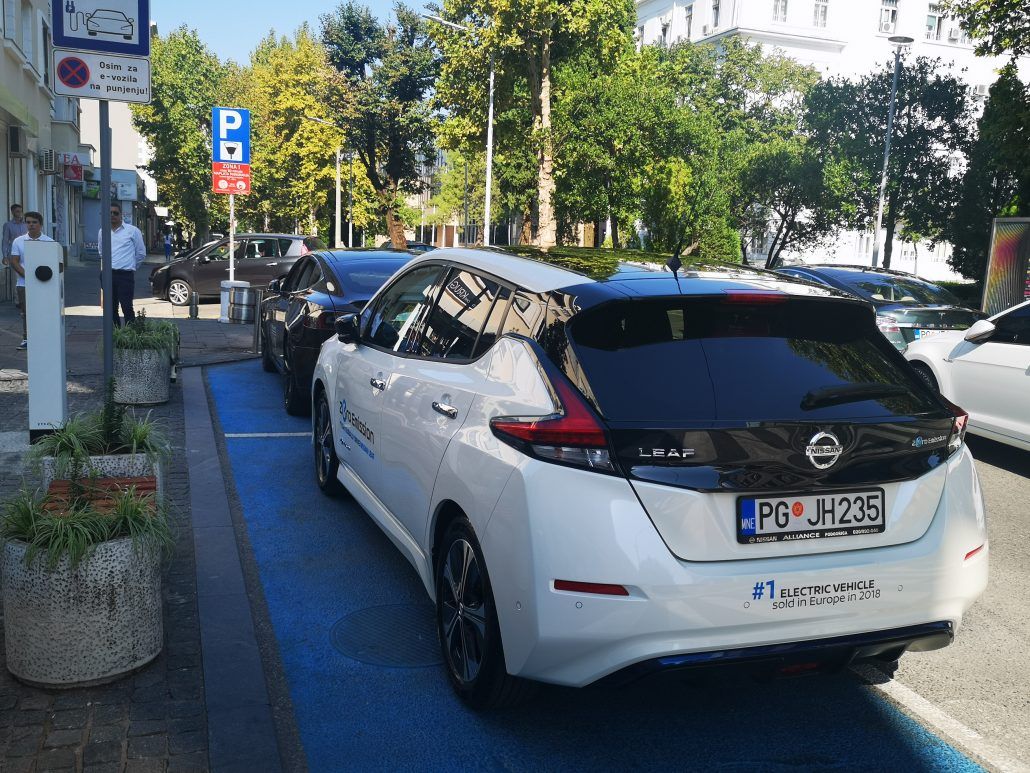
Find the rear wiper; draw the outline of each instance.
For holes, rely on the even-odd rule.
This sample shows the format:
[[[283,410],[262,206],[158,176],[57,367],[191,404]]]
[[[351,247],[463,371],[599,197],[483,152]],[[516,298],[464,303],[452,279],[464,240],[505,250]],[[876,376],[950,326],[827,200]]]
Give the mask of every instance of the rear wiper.
[[[812,410],[817,408],[866,400],[905,395],[910,393],[910,388],[901,385],[878,383],[860,383],[828,386],[810,390],[801,401],[800,406],[801,410]]]

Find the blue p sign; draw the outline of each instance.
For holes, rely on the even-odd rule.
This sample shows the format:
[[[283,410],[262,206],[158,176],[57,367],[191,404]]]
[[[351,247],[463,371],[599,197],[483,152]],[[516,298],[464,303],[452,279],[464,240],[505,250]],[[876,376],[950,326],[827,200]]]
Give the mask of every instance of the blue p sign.
[[[212,116],[212,157],[214,162],[242,164],[250,165],[250,117],[248,109],[215,107]]]

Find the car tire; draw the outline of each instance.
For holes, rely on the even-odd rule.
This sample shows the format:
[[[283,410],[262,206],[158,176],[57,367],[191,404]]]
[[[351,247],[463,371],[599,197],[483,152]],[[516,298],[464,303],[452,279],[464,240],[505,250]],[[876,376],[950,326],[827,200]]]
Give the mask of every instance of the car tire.
[[[320,391],[316,404],[313,426],[313,447],[316,479],[319,489],[328,496],[335,498],[344,495],[344,489],[337,477],[339,462],[336,454],[332,429],[332,416],[325,391]]]
[[[310,414],[310,404],[308,396],[297,382],[295,375],[290,369],[287,362],[283,375],[284,391],[284,406],[288,415],[295,416],[305,416]]]
[[[508,674],[506,670],[494,598],[481,548],[469,521],[462,516],[450,524],[439,547],[435,571],[437,628],[445,667],[453,688],[460,698],[475,709],[493,709],[515,706],[527,700],[535,690],[535,684]]]
[[[935,377],[929,367],[922,363],[912,361],[911,365],[921,379],[930,389],[936,393],[940,393],[939,385]]]
[[[261,330],[262,367],[265,372],[272,373],[277,371],[276,365],[269,349],[269,344],[266,325],[262,324]]]
[[[166,294],[168,301],[174,306],[180,307],[189,305],[193,290],[187,281],[178,278],[170,280]]]

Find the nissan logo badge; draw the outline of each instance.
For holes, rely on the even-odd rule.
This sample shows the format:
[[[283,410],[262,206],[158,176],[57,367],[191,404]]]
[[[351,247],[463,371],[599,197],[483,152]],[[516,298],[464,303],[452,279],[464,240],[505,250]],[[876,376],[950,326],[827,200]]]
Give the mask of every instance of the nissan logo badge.
[[[836,463],[843,452],[843,447],[837,437],[831,433],[820,431],[812,437],[805,449],[806,456],[816,469],[828,469]]]

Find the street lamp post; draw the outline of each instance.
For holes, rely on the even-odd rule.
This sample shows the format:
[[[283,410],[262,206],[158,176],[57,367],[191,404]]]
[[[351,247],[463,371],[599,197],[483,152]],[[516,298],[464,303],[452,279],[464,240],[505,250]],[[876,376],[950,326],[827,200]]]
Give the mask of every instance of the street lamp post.
[[[334,247],[338,249],[342,247],[341,202],[342,197],[341,180],[341,171],[340,167],[343,153],[343,148],[342,144],[337,147],[335,157],[335,214]],[[348,153],[349,176],[348,197],[348,247],[353,247],[352,214],[353,203],[352,198],[352,176],[353,172],[352,153]],[[330,121],[316,117],[304,115],[304,119],[336,128],[344,132],[342,127]]]
[[[490,246],[491,239],[490,226],[491,222],[492,188],[493,140],[495,66],[493,54],[491,52],[489,77],[487,139],[486,150],[486,163],[484,215],[484,235],[483,240],[484,246]],[[473,28],[446,20],[437,15],[429,14],[421,14],[425,18],[456,30],[466,32],[473,32]]]
[[[883,165],[880,183],[872,261],[872,267],[878,267],[882,233],[882,223],[889,159],[896,105],[896,97],[903,49],[914,42],[913,38],[905,36],[893,36],[888,39],[895,47],[895,60],[886,133]]]
[[[340,167],[341,163],[342,147],[338,147],[336,151],[335,164],[335,216],[334,245],[338,250],[342,245],[342,238],[341,233],[342,229],[341,218],[341,171]]]

